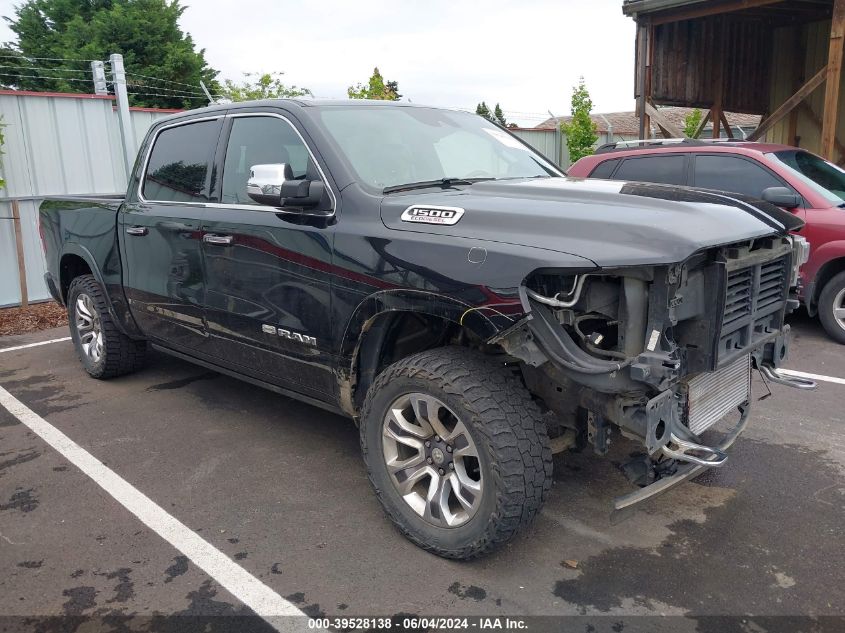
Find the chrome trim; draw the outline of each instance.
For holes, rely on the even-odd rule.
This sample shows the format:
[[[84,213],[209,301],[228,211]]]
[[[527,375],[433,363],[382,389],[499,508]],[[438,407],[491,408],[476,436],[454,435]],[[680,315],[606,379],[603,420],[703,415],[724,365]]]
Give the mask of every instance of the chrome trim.
[[[337,206],[337,197],[327,176],[308,143],[288,117],[277,113],[265,112],[230,113],[214,116],[188,119],[163,126],[156,130],[147,150],[141,175],[137,189],[138,198],[140,202],[194,207],[236,209],[277,213],[285,213],[293,215],[330,218],[336,216]],[[300,139],[306,148],[326,187],[332,202],[332,213],[314,213],[294,212],[264,205],[252,205],[230,204],[215,202],[192,202],[153,200],[146,199],[143,195],[143,186],[148,167],[149,160],[156,141],[160,133],[167,129],[204,121],[246,117],[273,117],[285,121],[293,130]]]

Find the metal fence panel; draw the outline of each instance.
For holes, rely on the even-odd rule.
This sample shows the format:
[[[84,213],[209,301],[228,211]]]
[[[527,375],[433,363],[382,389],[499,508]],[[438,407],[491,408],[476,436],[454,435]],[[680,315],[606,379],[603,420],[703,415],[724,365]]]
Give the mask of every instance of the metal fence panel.
[[[35,301],[50,298],[43,280],[45,268],[37,223],[37,210],[42,196],[123,193],[126,188],[127,177],[117,115],[112,99],[86,95],[60,96],[0,93],[0,108],[5,138],[1,172],[8,183],[0,193],[0,306],[17,305],[21,299],[11,199],[17,197],[20,214],[29,299]],[[132,110],[131,115],[137,143],[141,142],[153,121],[171,115],[171,111]]]

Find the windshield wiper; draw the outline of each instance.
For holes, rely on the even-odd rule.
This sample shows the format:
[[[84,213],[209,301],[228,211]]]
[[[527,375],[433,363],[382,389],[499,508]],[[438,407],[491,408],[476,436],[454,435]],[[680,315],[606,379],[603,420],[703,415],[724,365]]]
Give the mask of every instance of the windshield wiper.
[[[388,194],[393,192],[411,190],[439,186],[444,188],[448,188],[457,185],[470,185],[482,181],[496,180],[492,177],[462,178],[448,177],[435,180],[423,181],[390,186],[383,188],[383,194]]]

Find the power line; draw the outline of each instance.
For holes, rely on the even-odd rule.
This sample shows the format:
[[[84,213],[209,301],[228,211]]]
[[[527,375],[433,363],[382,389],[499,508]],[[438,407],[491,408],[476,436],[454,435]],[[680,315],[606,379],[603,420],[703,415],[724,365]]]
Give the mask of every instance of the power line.
[[[73,69],[51,68],[45,68],[37,66],[27,66],[5,65],[0,65],[0,68],[16,69],[27,70],[48,71],[64,73],[72,73],[81,74],[90,73],[90,70]]]
[[[87,83],[93,83],[92,78],[84,79],[55,76],[31,75],[11,73],[4,73],[0,72],[0,76],[5,76],[15,78],[31,78],[45,80],[52,80]]]
[[[199,96],[182,95],[174,94],[167,94],[152,92],[131,92],[127,91],[130,96],[155,96],[169,98],[177,98],[189,100],[192,99],[198,99],[203,101],[207,101],[207,97],[205,95]]]
[[[165,79],[149,76],[134,72],[131,72],[126,74],[128,75],[130,74],[133,76],[160,82],[178,85],[185,86],[195,89],[199,87],[195,84],[191,84]]]
[[[65,58],[43,57],[35,57],[23,55],[0,55],[0,58],[21,59],[33,60],[48,61],[84,62],[89,62],[100,61],[102,60],[90,59],[79,59]]]
[[[140,83],[134,83],[127,81],[127,89],[134,88],[138,88],[149,89],[167,92],[176,95],[182,95],[203,97],[207,96],[201,92],[192,92],[167,88],[159,86]],[[112,87],[115,84],[111,83]]]

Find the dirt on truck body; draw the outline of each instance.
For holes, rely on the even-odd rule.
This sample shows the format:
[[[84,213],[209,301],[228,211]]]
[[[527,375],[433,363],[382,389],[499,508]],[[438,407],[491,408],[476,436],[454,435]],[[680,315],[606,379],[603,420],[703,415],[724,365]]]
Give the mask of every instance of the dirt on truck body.
[[[510,539],[539,512],[552,482],[552,451],[589,447],[603,455],[613,428],[640,443],[643,451],[624,466],[633,493],[616,501],[616,508],[628,507],[727,459],[726,451],[750,418],[750,374],[755,367],[772,380],[811,388],[777,373],[789,347],[784,316],[796,303],[791,294],[807,245],[790,234],[801,221],[763,201],[675,187],[565,178],[559,169],[507,131],[474,114],[396,103],[274,100],[210,107],[157,121],[144,140],[126,198],[78,198],[43,202],[39,214],[49,271],[45,277],[55,299],[68,307],[73,343],[88,374],[103,380],[141,368],[148,346],[346,415],[359,425],[363,457],[373,486],[387,514],[409,539],[438,555],[455,558],[478,557]],[[704,445],[700,434],[729,414],[736,424],[720,445]]]

